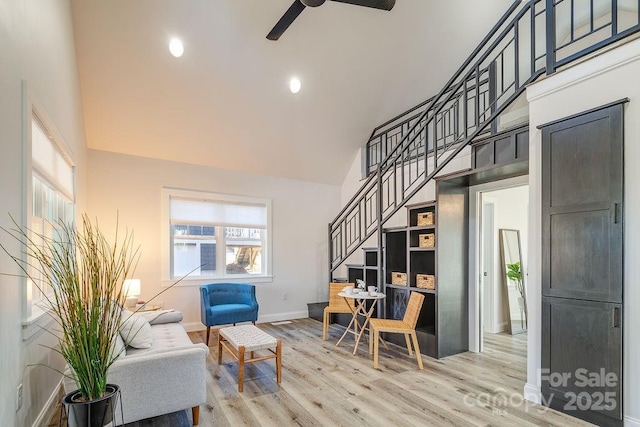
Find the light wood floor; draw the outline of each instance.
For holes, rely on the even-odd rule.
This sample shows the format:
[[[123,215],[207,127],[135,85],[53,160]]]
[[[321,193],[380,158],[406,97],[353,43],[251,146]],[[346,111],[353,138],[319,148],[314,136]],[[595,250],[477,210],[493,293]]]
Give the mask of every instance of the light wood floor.
[[[283,341],[283,379],[279,387],[275,380],[274,360],[246,365],[244,393],[237,393],[237,365],[229,355],[223,355],[223,365],[217,365],[216,333],[212,335],[208,367],[208,403],[200,408],[200,425],[205,426],[449,426],[580,426],[588,424],[558,412],[522,400],[526,368],[526,349],[519,340],[526,340],[526,336],[485,335],[485,350],[482,354],[466,353],[438,360],[424,357],[424,371],[419,371],[415,359],[408,356],[405,349],[391,345],[391,351],[380,348],[380,369],[375,371],[366,343],[361,344],[356,355],[352,355],[353,338],[349,337],[337,348],[335,344],[344,329],[332,325],[327,342],[321,340],[322,324],[312,319],[300,319],[284,325],[258,324],[260,328]],[[204,333],[189,333],[193,342],[204,342]]]

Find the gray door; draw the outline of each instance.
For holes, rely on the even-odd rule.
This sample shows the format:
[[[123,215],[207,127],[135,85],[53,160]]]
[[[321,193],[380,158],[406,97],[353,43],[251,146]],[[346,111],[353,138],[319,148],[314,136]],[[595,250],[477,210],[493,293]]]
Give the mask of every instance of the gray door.
[[[543,237],[543,295],[620,303],[622,299],[622,203],[623,191],[622,104],[613,106],[550,125],[542,129],[543,139],[542,155],[543,159]]]
[[[623,192],[623,103],[618,103],[542,126],[542,362],[542,392],[547,405],[600,425],[622,425],[622,325],[622,301],[623,231],[622,214]]]

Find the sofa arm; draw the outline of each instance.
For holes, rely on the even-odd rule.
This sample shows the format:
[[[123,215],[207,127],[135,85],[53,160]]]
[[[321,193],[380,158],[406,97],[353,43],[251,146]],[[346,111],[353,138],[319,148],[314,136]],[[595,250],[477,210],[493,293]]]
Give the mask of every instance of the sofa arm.
[[[121,358],[110,367],[108,375],[108,383],[120,385],[122,400],[122,409],[125,423],[194,407],[206,402],[206,379],[207,375],[206,364],[208,349],[203,343],[171,350]],[[120,420],[119,407],[117,407],[117,419]]]

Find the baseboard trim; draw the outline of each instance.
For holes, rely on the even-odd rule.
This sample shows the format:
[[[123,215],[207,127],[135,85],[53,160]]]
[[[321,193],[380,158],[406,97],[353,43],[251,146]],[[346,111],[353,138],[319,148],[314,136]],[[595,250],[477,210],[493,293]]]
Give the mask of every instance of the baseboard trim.
[[[302,310],[285,313],[280,313],[268,315],[260,316],[258,318],[257,323],[267,323],[304,318],[308,318],[308,310]],[[199,331],[206,330],[206,328],[201,322],[197,321],[198,322],[183,322],[182,324],[187,332],[194,332]]]
[[[269,315],[259,316],[258,323],[263,323],[276,322],[286,320],[290,320],[304,318],[308,318],[308,310],[307,309],[303,310],[285,313],[281,313]]]
[[[526,383],[524,387],[523,393],[525,400],[526,400],[539,404],[542,402],[540,389],[536,386],[529,383]]]
[[[62,379],[56,387],[36,419],[32,425],[34,427],[45,427],[49,425],[49,422],[55,411],[56,407],[58,403],[57,397],[59,393],[62,388]]]
[[[630,417],[624,417],[624,427],[640,427],[640,419],[638,419]]]

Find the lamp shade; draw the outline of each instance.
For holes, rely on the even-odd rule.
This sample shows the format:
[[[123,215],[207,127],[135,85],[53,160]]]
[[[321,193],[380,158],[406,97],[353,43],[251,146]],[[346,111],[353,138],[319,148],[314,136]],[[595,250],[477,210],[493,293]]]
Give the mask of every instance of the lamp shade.
[[[127,279],[124,281],[124,285],[123,290],[126,296],[126,297],[139,296],[141,292],[141,283],[140,279]]]

